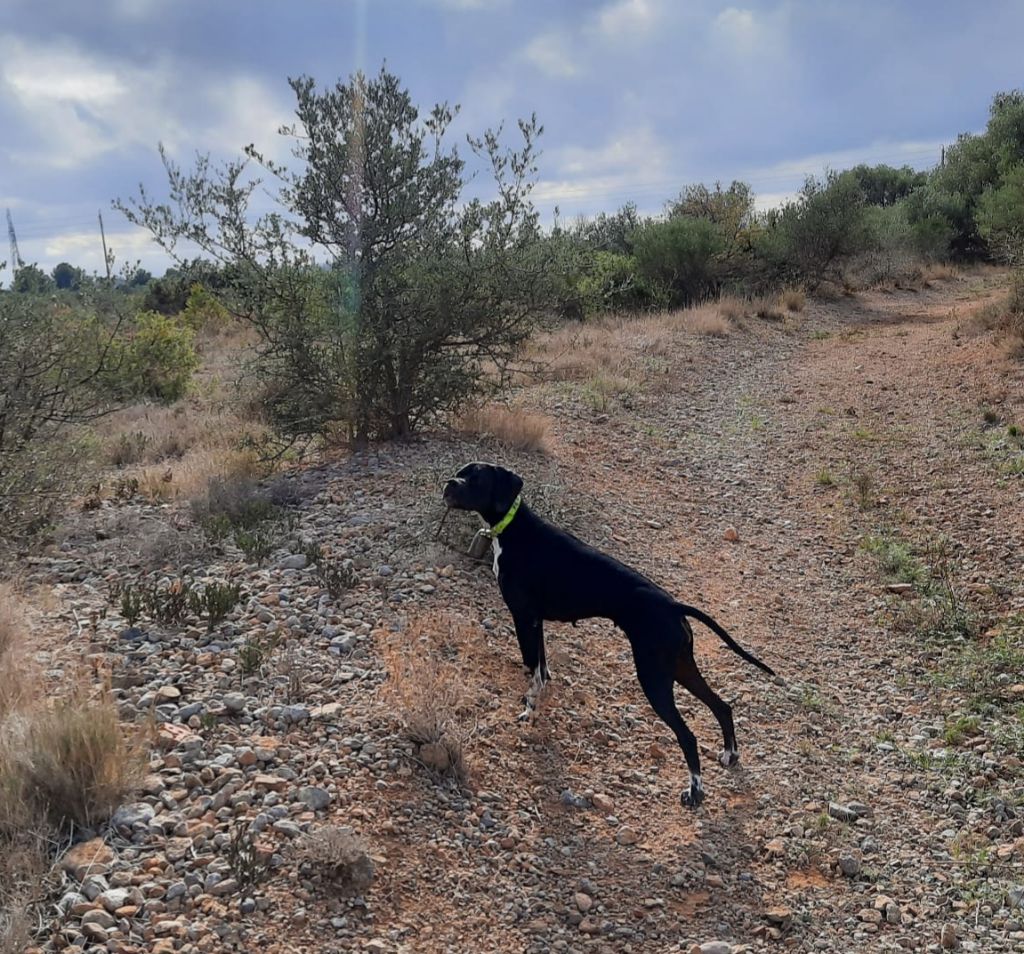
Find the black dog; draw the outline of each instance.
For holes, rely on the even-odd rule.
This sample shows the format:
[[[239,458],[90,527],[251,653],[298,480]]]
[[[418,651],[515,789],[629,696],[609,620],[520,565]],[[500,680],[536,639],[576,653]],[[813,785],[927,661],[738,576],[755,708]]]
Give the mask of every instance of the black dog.
[[[690,775],[690,787],[681,794],[682,805],[696,807],[704,799],[697,741],[678,712],[673,695],[676,680],[710,708],[723,730],[724,748],[719,760],[727,767],[737,763],[738,756],[731,707],[710,689],[697,667],[693,654],[693,635],[687,617],[698,620],[717,634],[735,653],[772,676],[773,670],[738,645],[718,623],[701,611],[681,603],[638,572],[587,545],[535,515],[521,500],[522,477],[494,464],[470,462],[446,483],[442,496],[447,507],[477,512],[491,528],[482,532],[492,537],[494,569],[503,598],[512,614],[524,665],[532,676],[522,719],[535,709],[537,695],[548,678],[542,626],[545,620],[571,622],[596,616],[612,620],[629,638],[641,687],[657,715],[672,729],[684,754]]]

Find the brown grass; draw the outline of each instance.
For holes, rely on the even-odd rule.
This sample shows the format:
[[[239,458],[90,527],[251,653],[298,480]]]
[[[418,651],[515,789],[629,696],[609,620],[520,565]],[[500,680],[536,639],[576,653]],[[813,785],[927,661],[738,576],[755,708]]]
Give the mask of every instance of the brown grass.
[[[196,495],[212,476],[232,476],[255,473],[258,465],[255,453],[248,449],[268,435],[268,430],[249,401],[229,383],[255,345],[252,331],[231,321],[202,338],[202,365],[196,376],[196,385],[188,397],[170,406],[142,404],[126,408],[102,420],[95,429],[101,448],[101,463],[123,470],[121,476],[138,480],[140,493],[152,500],[163,501]]]
[[[465,748],[477,730],[463,675],[458,666],[444,660],[458,655],[458,642],[474,638],[468,629],[435,613],[411,619],[407,629],[383,648],[388,674],[383,691],[390,708],[396,715],[407,738],[418,745],[421,759],[429,768],[463,782],[468,778],[470,767]]]
[[[693,308],[653,313],[639,316],[626,315],[607,316],[583,325],[566,325],[536,341],[533,356],[554,380],[639,382],[647,378],[658,362],[681,346],[687,335],[725,337],[734,330],[729,318],[716,303]]]
[[[959,277],[960,272],[955,266],[948,263],[931,263],[921,266],[921,279],[926,287],[932,282],[939,281],[947,281]]]
[[[0,825],[0,954],[24,951],[37,924],[34,908],[40,900],[40,885],[52,864],[54,847],[76,829],[101,823],[125,798],[141,775],[141,753],[122,732],[113,700],[106,692],[91,696],[82,689],[74,690],[67,699],[48,706],[39,688],[38,676],[23,652],[32,615],[29,606],[7,586],[0,589]]]
[[[491,404],[465,412],[456,424],[461,433],[496,442],[510,449],[547,454],[550,450],[550,419],[542,414],[519,408],[512,408],[496,404]]]
[[[105,693],[98,698],[90,698],[83,692],[76,692],[70,698],[31,714],[23,731],[10,735],[15,744],[8,748],[6,762],[12,766],[13,787],[34,817],[43,818],[55,831],[68,831],[104,822],[133,789],[141,777],[141,749],[122,730],[114,701]]]
[[[803,311],[806,304],[806,295],[803,289],[799,288],[786,288],[780,295],[779,304],[788,311],[794,313]]]
[[[32,694],[33,680],[26,678],[24,652],[27,618],[25,605],[8,584],[0,584],[0,728],[8,716],[21,708]]]
[[[136,473],[140,492],[147,498],[154,501],[165,501],[194,498],[201,495],[215,477],[230,480],[265,476],[266,466],[254,451],[234,448],[205,447],[194,451],[180,460],[142,468]]]

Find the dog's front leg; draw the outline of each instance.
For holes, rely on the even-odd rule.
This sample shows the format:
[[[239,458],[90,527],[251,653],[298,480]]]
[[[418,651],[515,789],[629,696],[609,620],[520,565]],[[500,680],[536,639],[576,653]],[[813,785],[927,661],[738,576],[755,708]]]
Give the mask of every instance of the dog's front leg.
[[[524,614],[514,614],[515,629],[521,652],[524,667],[530,679],[527,691],[524,698],[524,709],[518,717],[518,721],[528,721],[536,709],[539,694],[550,677],[547,669],[543,635],[543,622]]]

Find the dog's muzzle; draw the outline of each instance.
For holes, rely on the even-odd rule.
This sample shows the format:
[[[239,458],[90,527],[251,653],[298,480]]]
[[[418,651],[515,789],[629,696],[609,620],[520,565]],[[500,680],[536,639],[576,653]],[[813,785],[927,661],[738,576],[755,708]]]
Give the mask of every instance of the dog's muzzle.
[[[463,482],[460,478],[453,478],[448,480],[444,487],[442,494],[442,499],[445,504],[450,507],[459,505],[456,496],[457,492]]]

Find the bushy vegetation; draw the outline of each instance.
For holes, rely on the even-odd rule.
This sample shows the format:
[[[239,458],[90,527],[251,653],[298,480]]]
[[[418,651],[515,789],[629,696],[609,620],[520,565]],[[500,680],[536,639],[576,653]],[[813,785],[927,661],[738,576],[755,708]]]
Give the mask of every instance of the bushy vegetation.
[[[299,163],[295,170],[275,164],[250,147],[247,157],[218,170],[202,157],[188,174],[165,157],[171,201],[155,202],[144,192],[121,208],[169,250],[185,239],[231,271],[232,285],[224,301],[258,328],[262,341],[255,372],[265,381],[264,406],[283,434],[298,439],[320,434],[342,422],[353,440],[403,436],[461,405],[490,381],[489,368],[506,366],[554,300],[556,263],[548,253],[530,198],[540,128],[535,119],[520,122],[521,147],[507,150],[495,131],[468,142],[477,162],[491,171],[497,198],[487,202],[466,197],[465,159],[447,139],[457,109],[439,103],[423,117],[396,76],[384,70],[371,79],[361,74],[321,91],[309,77],[290,81],[296,100],[296,122],[289,131]],[[280,182],[277,210],[257,218],[248,211],[257,183],[248,166],[259,166]]]
[[[791,202],[760,212],[749,184],[689,184],[655,217],[640,215],[635,204],[543,231],[531,202],[541,128],[534,119],[519,123],[519,146],[506,149],[498,132],[471,139],[465,157],[448,139],[457,109],[441,104],[422,114],[395,76],[385,71],[320,89],[308,77],[293,81],[297,119],[290,130],[299,163],[295,169],[275,164],[250,147],[247,157],[218,170],[204,158],[188,173],[166,160],[170,201],[158,202],[144,192],[121,208],[173,253],[181,242],[200,247],[203,259],[183,259],[159,279],[136,267],[109,283],[63,261],[49,274],[31,264],[19,268],[0,298],[0,518],[6,531],[44,525],[51,502],[72,487],[76,466],[86,460],[82,426],[126,402],[181,402],[197,366],[197,344],[246,323],[256,332],[249,405],[286,441],[319,436],[357,440],[400,437],[480,403],[481,393],[501,385],[538,321],[675,309],[709,301],[742,303],[736,312],[780,319],[792,306],[779,304],[783,290],[900,282],[945,262],[992,260],[1024,268],[1024,92],[994,96],[985,132],[961,136],[931,172],[867,164],[809,179]],[[123,466],[163,459],[130,434],[104,456]],[[1022,278],[993,323],[1024,339]],[[279,207],[260,217],[249,204],[259,186],[254,169],[279,183]],[[495,198],[487,202],[467,196],[468,163],[492,172]],[[237,542],[256,561],[265,557],[266,543],[252,527],[242,527]],[[139,478],[144,487],[170,487],[156,470]]]
[[[90,285],[76,292],[57,293],[43,297],[15,292],[0,293],[0,524],[5,531],[0,540],[24,530],[44,526],[54,503],[75,488],[75,475],[89,458],[82,428],[125,403],[143,398],[172,402],[184,394],[197,363],[188,326],[146,311],[133,316],[133,299],[104,286]]]

